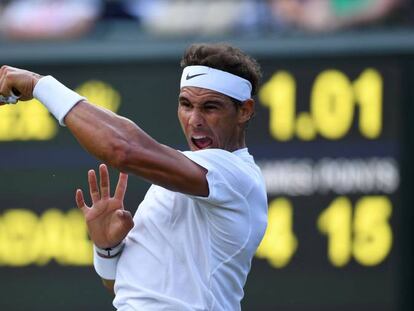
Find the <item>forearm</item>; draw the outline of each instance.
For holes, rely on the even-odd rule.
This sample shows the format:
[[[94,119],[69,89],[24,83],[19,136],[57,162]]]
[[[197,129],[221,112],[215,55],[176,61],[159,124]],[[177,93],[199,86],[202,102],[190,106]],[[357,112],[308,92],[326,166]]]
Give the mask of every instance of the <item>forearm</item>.
[[[94,255],[94,267],[96,272],[101,279],[104,286],[110,293],[114,294],[114,285],[116,276],[116,272],[119,258],[123,248],[123,243],[117,248],[121,247],[119,252],[112,255],[110,254],[102,255],[105,251],[94,246],[94,251],[93,249]],[[114,251],[117,252],[116,248],[114,248]]]
[[[85,101],[81,101],[71,109],[64,119],[66,125],[82,146],[90,153],[107,164],[123,172],[127,172],[140,176],[148,181],[175,191],[181,191],[198,195],[208,195],[207,183],[205,179],[201,191],[198,182],[193,180],[187,174],[193,170],[200,169],[191,162],[192,166],[178,165],[179,161],[183,159],[190,162],[185,156],[173,149],[158,143],[141,129],[133,122],[110,111],[90,104]],[[199,175],[205,176],[204,169]]]
[[[85,101],[81,101],[65,116],[65,123],[69,129],[83,147],[90,153],[99,159],[113,167],[123,170],[128,155],[133,148],[136,152],[155,144],[155,141],[150,137],[133,122],[106,109],[92,105]]]
[[[104,286],[110,293],[115,295],[114,289],[114,285],[115,281],[113,280],[108,280],[101,278],[102,282]]]
[[[178,191],[195,195],[208,195],[208,186],[205,176],[207,171],[193,162],[181,153],[167,146],[160,144],[148,135],[133,122],[110,111],[88,103],[84,98],[69,89],[52,77],[48,76],[38,81],[33,93],[38,100],[43,103],[62,125],[66,125],[82,146],[91,154],[105,163],[121,171],[137,175],[153,183],[167,188],[174,191]]]

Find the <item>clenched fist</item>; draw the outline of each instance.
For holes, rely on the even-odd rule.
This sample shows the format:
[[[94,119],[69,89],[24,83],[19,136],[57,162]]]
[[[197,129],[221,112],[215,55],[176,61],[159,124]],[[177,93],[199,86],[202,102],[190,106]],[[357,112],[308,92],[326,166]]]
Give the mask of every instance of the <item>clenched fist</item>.
[[[16,68],[8,66],[2,66],[0,69],[0,95],[7,97],[13,93],[19,96],[22,101],[29,100],[33,98],[33,90],[36,84],[42,76],[38,74],[29,71]]]

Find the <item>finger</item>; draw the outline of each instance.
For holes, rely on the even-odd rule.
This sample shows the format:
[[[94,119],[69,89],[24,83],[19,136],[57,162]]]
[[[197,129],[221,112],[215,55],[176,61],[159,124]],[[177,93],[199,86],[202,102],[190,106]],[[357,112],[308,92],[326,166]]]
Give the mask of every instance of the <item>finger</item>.
[[[7,70],[7,66],[2,66],[0,69],[0,91],[2,86],[5,76],[5,71]]]
[[[0,69],[2,69],[0,76],[0,94],[4,95],[6,97],[10,96],[11,89],[10,82],[10,69],[11,67],[4,66]]]
[[[21,96],[21,92],[14,87],[12,87],[11,91],[12,95],[19,97]]]
[[[88,208],[85,203],[82,190],[81,189],[77,189],[76,191],[75,198],[77,206],[81,211],[85,214],[88,209]]]
[[[99,167],[100,175],[100,184],[101,196],[103,199],[108,198],[109,198],[110,194],[109,191],[110,193],[109,186],[110,188],[109,181],[109,175],[107,167],[105,164],[101,164]]]
[[[88,178],[89,188],[90,194],[92,201],[93,204],[100,200],[100,196],[98,188],[97,179],[96,174],[94,170],[89,170],[88,173]]]
[[[126,191],[127,187],[128,175],[124,173],[120,173],[117,186],[116,187],[115,191],[114,198],[118,199],[122,201],[124,200],[124,198]]]
[[[5,82],[5,75],[1,74],[3,75],[0,75],[0,94],[4,96],[8,96],[7,91],[4,86]]]

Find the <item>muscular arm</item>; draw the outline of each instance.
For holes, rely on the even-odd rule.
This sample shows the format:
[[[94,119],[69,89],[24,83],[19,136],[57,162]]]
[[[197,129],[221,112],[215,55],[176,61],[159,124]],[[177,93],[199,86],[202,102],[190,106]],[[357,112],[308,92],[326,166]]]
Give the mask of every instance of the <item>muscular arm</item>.
[[[206,178],[206,170],[190,160],[179,152],[155,141],[134,123],[107,110],[90,104],[86,101],[80,101],[66,115],[65,122],[69,129],[85,149],[100,160],[121,171],[137,175],[153,183],[164,187],[168,189],[194,195],[208,196],[208,186]],[[12,89],[19,91],[22,100],[30,100],[33,96],[33,89],[41,77],[35,73],[3,65],[0,69],[0,94],[8,96]],[[59,96],[53,104],[59,106]]]
[[[206,170],[190,160],[178,151],[158,143],[131,121],[115,114],[110,111],[90,104],[86,101],[80,101],[65,115],[65,124],[85,149],[100,160],[121,171],[137,175],[153,183],[172,190],[194,195],[207,196],[209,192],[206,177]],[[114,196],[122,203],[115,204],[116,208],[109,208],[108,198],[114,202],[114,198],[109,198],[109,179],[105,166],[101,168],[101,192],[97,190],[97,183],[94,171],[89,181],[92,192],[96,196],[93,208],[87,207],[84,202],[82,192],[77,190],[77,205],[90,216],[87,220],[89,231],[95,244],[104,247],[117,244],[133,226],[132,216],[125,216],[125,212],[119,213],[123,208],[122,202],[126,187],[126,175],[120,178],[123,189],[120,194]],[[33,98],[33,89],[41,77],[35,73],[3,65],[0,69],[0,95],[8,96],[14,88],[21,94],[21,100],[29,100]],[[107,236],[100,231],[95,234],[91,231],[95,227],[100,228],[107,233],[113,229],[117,234],[109,241]],[[103,280],[104,286],[113,293],[114,280]],[[111,226],[107,227],[100,226],[106,218],[111,219]],[[55,98],[51,105],[59,105],[59,97]],[[106,237],[101,243],[97,243],[97,237]],[[101,221],[93,215],[97,211]],[[106,207],[108,214],[100,211]],[[116,212],[117,216],[114,222],[112,218]],[[97,208],[100,203],[101,209]],[[102,181],[105,180],[105,186]]]
[[[94,156],[111,166],[121,171],[137,175],[153,183],[174,191],[203,196],[208,196],[208,186],[206,178],[206,170],[190,160],[179,152],[167,146],[158,143],[130,120],[119,116],[110,111],[90,104],[85,101],[81,101],[65,116],[65,122],[67,126],[83,147]]]

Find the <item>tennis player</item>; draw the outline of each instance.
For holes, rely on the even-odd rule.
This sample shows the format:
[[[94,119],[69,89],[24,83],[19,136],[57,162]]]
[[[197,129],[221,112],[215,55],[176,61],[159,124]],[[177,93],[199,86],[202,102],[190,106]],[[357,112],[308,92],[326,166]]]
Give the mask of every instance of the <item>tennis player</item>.
[[[6,66],[0,69],[0,92],[4,101],[18,94],[23,101],[36,97],[56,118],[62,126],[67,126],[84,148],[105,163],[99,167],[100,183],[93,169],[87,172],[92,206],[86,206],[82,190],[76,191],[76,203],[84,214],[91,239],[94,243],[94,267],[106,286],[115,292],[114,306],[119,310],[181,310],[239,310],[245,284],[253,256],[264,234],[267,221],[267,199],[262,175],[248,151],[245,140],[246,128],[254,113],[254,101],[251,97],[256,94],[261,73],[257,62],[236,48],[223,44],[194,44],[187,49],[181,62],[183,68],[178,103],[178,117],[189,146],[190,151],[181,152],[157,142],[131,121],[94,105],[50,76],[42,77],[34,73]],[[153,183],[133,218],[122,204],[127,186],[127,173],[143,178]],[[110,195],[107,164],[121,171],[114,195]]]

